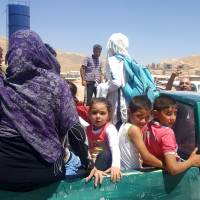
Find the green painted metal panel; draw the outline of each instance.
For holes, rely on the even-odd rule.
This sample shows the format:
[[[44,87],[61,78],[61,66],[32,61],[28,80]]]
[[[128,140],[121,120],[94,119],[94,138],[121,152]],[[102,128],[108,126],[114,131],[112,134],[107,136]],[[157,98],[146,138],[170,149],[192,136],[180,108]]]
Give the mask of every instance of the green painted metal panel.
[[[197,143],[197,145],[199,149],[200,152],[200,102],[197,102],[195,108],[194,107],[195,111],[195,131]]]
[[[192,168],[184,173],[174,176],[169,175],[167,172],[161,170],[157,170],[150,172],[126,172],[123,177],[121,181],[115,184],[111,183],[109,177],[104,178],[104,181],[102,186],[95,189],[92,182],[85,184],[84,180],[77,181],[70,183],[63,181],[34,191],[23,193],[8,192],[4,191],[0,191],[0,199],[5,200],[80,200],[78,199],[85,200],[133,200],[131,199],[138,200],[178,200],[200,200],[200,190],[197,188],[200,188],[200,173],[198,168]]]

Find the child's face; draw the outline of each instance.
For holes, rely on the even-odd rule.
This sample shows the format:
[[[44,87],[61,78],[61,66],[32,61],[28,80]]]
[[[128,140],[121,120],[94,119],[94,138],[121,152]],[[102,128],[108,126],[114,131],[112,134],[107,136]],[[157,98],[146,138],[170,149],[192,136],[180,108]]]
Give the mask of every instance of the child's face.
[[[166,108],[160,111],[156,111],[155,117],[159,120],[160,123],[169,127],[170,127],[171,129],[174,124],[176,120],[177,113],[177,109],[178,108],[174,107],[170,106],[172,107]]]
[[[131,123],[141,128],[143,128],[148,122],[150,117],[151,111],[152,110],[141,109],[137,110],[138,111],[131,113],[129,110],[129,118]]]
[[[97,127],[101,127],[106,124],[109,120],[109,115],[106,105],[103,103],[97,102],[99,103],[94,103],[91,108],[89,114],[90,119],[91,123],[92,124]]]

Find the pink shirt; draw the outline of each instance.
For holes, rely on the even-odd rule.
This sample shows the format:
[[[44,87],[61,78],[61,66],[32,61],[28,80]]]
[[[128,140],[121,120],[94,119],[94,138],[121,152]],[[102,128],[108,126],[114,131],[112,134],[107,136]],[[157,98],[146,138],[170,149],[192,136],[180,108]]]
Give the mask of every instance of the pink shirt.
[[[175,136],[174,131],[170,128],[166,126],[164,126],[158,122],[156,121],[152,121],[148,123],[148,124],[143,130],[143,136],[145,144],[150,153],[151,153],[159,159],[164,160],[164,154],[173,154],[177,155],[177,145]]]

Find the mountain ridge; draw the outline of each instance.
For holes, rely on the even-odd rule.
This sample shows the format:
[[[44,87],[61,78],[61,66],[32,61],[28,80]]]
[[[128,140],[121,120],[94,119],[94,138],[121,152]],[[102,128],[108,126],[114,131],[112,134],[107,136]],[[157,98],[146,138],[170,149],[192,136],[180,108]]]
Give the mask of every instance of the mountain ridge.
[[[79,71],[81,65],[86,55],[76,52],[65,52],[60,49],[56,49],[57,54],[57,58],[61,66],[61,72],[65,73],[71,71]],[[164,66],[165,63],[170,64],[175,66],[180,65],[187,65],[189,69],[190,71],[190,69],[195,72],[195,70],[199,70],[200,66],[200,55],[190,55],[192,56],[188,56],[181,58],[173,58],[164,60],[159,63],[161,64],[159,65]],[[4,52],[4,57],[7,50],[7,38],[3,37],[0,37],[0,46],[3,48]]]

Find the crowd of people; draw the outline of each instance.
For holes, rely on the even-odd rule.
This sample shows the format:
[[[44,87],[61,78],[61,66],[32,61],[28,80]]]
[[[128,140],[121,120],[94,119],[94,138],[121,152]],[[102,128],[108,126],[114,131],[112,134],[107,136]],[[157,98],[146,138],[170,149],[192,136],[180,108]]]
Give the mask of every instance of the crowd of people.
[[[173,175],[180,173],[192,166],[200,166],[200,156],[195,148],[187,160],[182,161],[177,152],[177,144],[174,132],[172,128],[176,120],[177,112],[177,105],[175,100],[167,96],[160,96],[155,93],[154,97],[150,99],[146,90],[139,90],[139,84],[133,83],[132,91],[138,88],[139,94],[127,98],[127,87],[126,83],[131,81],[131,66],[137,72],[141,66],[132,59],[128,52],[129,40],[124,34],[116,33],[109,38],[107,46],[107,64],[104,69],[100,57],[102,46],[98,44],[93,46],[93,56],[85,58],[80,70],[82,84],[85,88],[85,102],[79,101],[76,96],[77,90],[76,85],[60,77],[60,65],[56,58],[56,51],[49,45],[44,43],[37,33],[29,30],[20,30],[11,35],[9,42],[9,47],[4,60],[8,66],[4,75],[1,70],[0,79],[0,152],[0,189],[16,191],[28,191],[60,180],[86,177],[86,181],[90,181],[94,177],[94,185],[102,184],[103,176],[110,174],[112,182],[120,181],[123,170],[139,169],[145,166],[152,166],[165,169]],[[179,90],[191,90],[191,85],[189,79],[185,77],[180,80]],[[166,89],[171,89],[172,83],[176,75],[172,75]],[[0,66],[3,59],[2,48],[0,48]],[[140,84],[145,84],[142,80]]]

